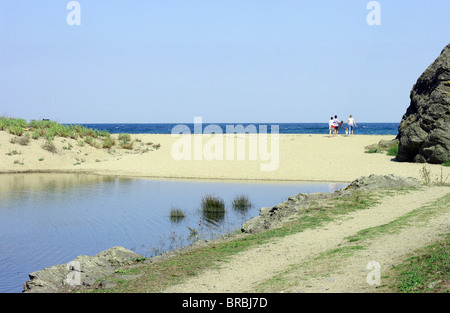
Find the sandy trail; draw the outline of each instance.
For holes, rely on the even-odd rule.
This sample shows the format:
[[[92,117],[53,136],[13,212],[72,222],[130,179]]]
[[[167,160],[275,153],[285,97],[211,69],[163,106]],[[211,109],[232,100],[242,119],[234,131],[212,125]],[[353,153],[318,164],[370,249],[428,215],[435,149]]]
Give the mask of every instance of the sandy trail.
[[[164,292],[191,292],[208,293],[253,292],[258,291],[258,285],[292,266],[311,259],[322,253],[339,247],[346,242],[345,238],[355,234],[360,230],[385,224],[396,219],[413,210],[421,207],[447,194],[450,188],[446,187],[429,187],[423,190],[410,191],[409,193],[383,197],[381,203],[368,210],[356,211],[316,229],[309,230],[277,240],[238,254],[219,268],[209,270],[181,284],[169,288]],[[409,227],[396,234],[376,239],[370,246],[346,260],[345,265],[323,278],[316,278],[316,274],[308,278],[308,273],[300,271],[295,272],[297,283],[286,292],[369,292],[374,291],[375,286],[369,285],[366,280],[368,262],[373,261],[380,263],[382,269],[402,260],[407,254],[436,240],[440,234],[448,232],[450,227],[450,208],[445,213],[434,219],[430,220],[427,227]]]

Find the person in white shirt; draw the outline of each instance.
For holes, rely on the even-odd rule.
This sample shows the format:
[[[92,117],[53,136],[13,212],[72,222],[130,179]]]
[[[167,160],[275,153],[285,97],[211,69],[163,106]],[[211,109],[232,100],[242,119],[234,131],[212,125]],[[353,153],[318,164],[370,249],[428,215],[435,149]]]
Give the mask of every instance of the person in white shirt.
[[[351,117],[353,116],[351,114],[348,120],[348,125],[347,123],[348,131],[349,135],[353,135],[353,131],[354,127],[357,127],[355,120]]]
[[[334,122],[336,126],[335,131],[336,135],[338,135],[339,127],[340,127],[340,123],[341,123],[338,118],[337,115],[335,115],[334,120]]]
[[[332,116],[329,121],[329,137],[331,137],[332,132],[334,136],[335,132],[335,124]]]

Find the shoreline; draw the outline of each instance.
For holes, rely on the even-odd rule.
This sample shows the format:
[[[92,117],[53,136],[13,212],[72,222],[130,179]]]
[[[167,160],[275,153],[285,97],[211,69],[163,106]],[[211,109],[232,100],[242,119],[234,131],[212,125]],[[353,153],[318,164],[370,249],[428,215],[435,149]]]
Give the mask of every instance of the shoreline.
[[[188,181],[198,181],[203,182],[207,181],[218,182],[261,183],[267,182],[268,183],[288,183],[292,182],[307,183],[339,183],[337,184],[350,183],[347,181],[338,181],[308,180],[286,179],[283,180],[266,178],[262,179],[254,178],[245,179],[235,178],[194,177],[158,176],[146,176],[142,175],[136,176],[125,174],[108,174],[98,173],[94,171],[81,171],[59,170],[28,170],[24,171],[4,171],[0,172],[0,176],[3,175],[38,174],[61,174],[74,175],[78,174],[83,175],[87,175],[111,177],[121,178],[136,179],[163,180]]]

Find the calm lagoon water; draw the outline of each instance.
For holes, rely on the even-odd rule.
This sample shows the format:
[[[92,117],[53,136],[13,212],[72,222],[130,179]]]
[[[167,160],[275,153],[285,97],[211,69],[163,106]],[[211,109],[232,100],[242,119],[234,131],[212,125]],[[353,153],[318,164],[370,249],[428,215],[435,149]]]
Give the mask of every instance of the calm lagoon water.
[[[73,174],[9,174],[0,176],[0,293],[21,292],[29,273],[54,265],[67,263],[80,255],[94,255],[113,246],[122,246],[146,257],[151,257],[162,252],[191,244],[193,239],[187,226],[198,230],[201,239],[213,239],[223,234],[237,230],[247,220],[258,215],[261,207],[275,205],[298,193],[332,192],[346,185],[338,183],[286,182],[199,181],[135,179]],[[226,204],[226,214],[215,220],[203,216],[200,210],[201,198],[209,194],[222,198]],[[254,206],[243,212],[234,210],[231,205],[234,198],[240,195],[246,195]],[[186,216],[182,221],[174,221],[170,219],[170,208],[182,209]]]

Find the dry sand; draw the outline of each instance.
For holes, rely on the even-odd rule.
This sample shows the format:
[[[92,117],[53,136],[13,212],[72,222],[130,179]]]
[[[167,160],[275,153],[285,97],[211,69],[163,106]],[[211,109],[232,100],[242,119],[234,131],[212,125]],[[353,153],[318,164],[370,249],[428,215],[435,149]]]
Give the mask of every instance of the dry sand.
[[[363,135],[356,135],[352,137],[340,136],[330,139],[328,135],[286,134],[279,134],[278,149],[261,149],[269,154],[260,153],[256,150],[256,160],[250,160],[249,136],[242,138],[236,135],[232,139],[236,145],[232,161],[227,155],[231,149],[227,149],[225,134],[212,138],[203,137],[203,148],[219,139],[223,144],[223,152],[215,155],[221,156],[224,160],[204,160],[209,154],[202,155],[203,160],[194,160],[195,147],[193,138],[191,160],[176,160],[172,149],[178,144],[180,139],[167,135],[140,134],[131,136],[135,141],[133,150],[126,150],[115,147],[113,152],[88,146],[80,147],[76,140],[59,138],[53,140],[57,148],[57,153],[48,152],[41,148],[44,140],[31,140],[27,146],[9,143],[13,136],[0,131],[0,172],[24,172],[28,171],[59,172],[81,172],[110,175],[120,175],[161,178],[206,179],[279,180],[349,182],[362,176],[373,174],[396,174],[402,176],[419,178],[423,164],[398,163],[384,153],[369,154],[364,152],[366,146],[377,143],[382,139],[389,140],[395,136]],[[450,167],[443,167],[439,165],[427,165],[433,179],[439,179],[442,168],[444,177],[450,174]],[[238,160],[238,142],[246,143],[244,160]],[[146,144],[150,142],[162,145],[157,150]],[[261,166],[272,164],[271,171],[263,171]],[[262,140],[258,143],[257,150],[264,143],[269,141]]]

